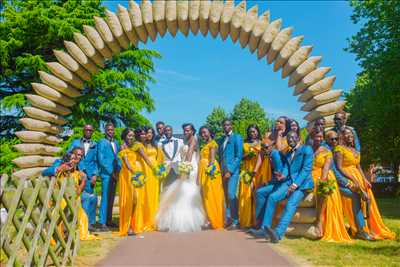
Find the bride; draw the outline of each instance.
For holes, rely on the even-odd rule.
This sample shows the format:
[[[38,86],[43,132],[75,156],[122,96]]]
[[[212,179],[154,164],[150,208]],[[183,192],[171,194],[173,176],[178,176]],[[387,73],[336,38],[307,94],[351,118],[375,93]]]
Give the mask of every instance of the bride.
[[[200,231],[206,220],[199,187],[196,182],[198,173],[198,144],[195,136],[195,129],[193,125],[188,123],[182,126],[185,137],[185,144],[180,151],[182,161],[191,163],[193,168],[189,175],[180,175],[164,192],[161,196],[160,204],[158,212],[156,216],[156,223],[158,230],[162,231],[177,232],[189,232]]]

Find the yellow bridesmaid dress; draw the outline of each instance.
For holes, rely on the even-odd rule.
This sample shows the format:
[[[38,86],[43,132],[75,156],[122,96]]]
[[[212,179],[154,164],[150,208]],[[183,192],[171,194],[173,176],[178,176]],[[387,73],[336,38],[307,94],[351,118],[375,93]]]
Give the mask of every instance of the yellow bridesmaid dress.
[[[136,193],[131,181],[131,178],[133,174],[128,168],[125,163],[124,159],[125,155],[127,157],[131,167],[135,171],[141,171],[141,166],[137,159],[138,159],[138,149],[144,146],[140,144],[136,143],[131,147],[129,147],[119,152],[118,156],[119,156],[122,162],[122,168],[119,174],[119,235],[122,236],[126,236],[130,228],[134,231],[134,215],[135,197]]]
[[[254,177],[252,186],[247,184],[244,181],[240,180],[239,191],[239,205],[238,209],[240,226],[244,228],[251,227],[254,222],[255,200],[254,202],[253,190],[256,177]],[[254,156],[250,158],[245,158],[242,162],[241,171],[253,172],[256,165],[259,154],[262,146],[258,143],[254,144],[248,143],[243,143],[243,153],[246,157],[249,153],[254,153]]]
[[[139,157],[138,160],[142,168],[143,173],[147,180],[144,186],[139,188],[135,188],[137,200],[135,209],[134,216],[133,228],[135,233],[147,232],[156,230],[155,221],[155,217],[158,209],[159,203],[160,183],[153,170],[150,166],[149,167],[142,157]],[[152,163],[154,167],[158,166],[160,164],[164,162],[163,153],[159,148],[151,146],[144,146],[140,144],[146,154]]]
[[[322,219],[323,237],[320,239],[327,241],[345,242],[352,241],[346,230],[345,225],[341,200],[341,196],[339,190],[336,180],[336,178],[332,170],[329,170],[327,180],[335,180],[335,187],[334,191],[330,195],[325,198],[326,204],[325,209],[322,215]],[[315,156],[313,164],[312,174],[314,181],[315,186],[314,188],[314,192],[317,197],[317,202],[318,200],[317,190],[319,179],[320,181],[325,161],[328,159],[332,159],[333,156],[331,151],[323,149],[325,151],[320,152]]]
[[[203,203],[211,225],[213,229],[224,229],[225,204],[225,200],[221,174],[217,175],[217,177],[213,180],[208,176],[206,172],[208,167],[210,163],[210,152],[213,147],[217,152],[218,148],[217,144],[213,139],[200,150],[199,177],[199,181],[201,186],[203,198]],[[220,174],[220,168],[218,163],[215,159],[214,163],[217,168],[217,170]]]
[[[89,234],[88,227],[88,218],[86,213],[82,207],[81,206],[78,212],[78,223],[80,239],[82,241],[96,240],[100,240],[101,238],[91,234]],[[79,186],[81,178],[81,174],[80,171],[74,171],[69,175],[73,178],[75,186]],[[67,206],[67,202],[63,198],[60,204],[61,211],[62,210]],[[63,233],[63,223],[60,223],[57,227],[62,236],[64,236]],[[59,179],[61,180],[65,178],[65,176],[60,174]],[[55,245],[55,241],[53,240],[50,242],[54,245]],[[81,201],[80,197],[78,197],[78,201]]]
[[[364,230],[371,235],[374,239],[395,239],[395,234],[386,227],[382,219],[375,199],[373,193],[371,189],[367,189],[364,179],[357,167],[360,162],[360,154],[354,152],[350,149],[340,145],[335,147],[334,151],[342,154],[343,158],[343,169],[360,183],[361,187],[368,195],[370,199],[370,210],[369,219],[366,219],[367,224]],[[352,211],[352,207],[351,200],[346,198],[342,197],[344,212],[349,221],[353,233],[357,233],[357,230]]]

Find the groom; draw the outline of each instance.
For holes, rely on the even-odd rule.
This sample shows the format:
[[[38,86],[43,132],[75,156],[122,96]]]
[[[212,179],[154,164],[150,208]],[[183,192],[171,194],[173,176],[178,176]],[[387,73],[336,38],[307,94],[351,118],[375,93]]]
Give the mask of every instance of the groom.
[[[271,160],[274,172],[272,180],[266,186],[259,188],[256,192],[256,216],[262,219],[262,224],[260,230],[252,230],[249,232],[256,236],[264,236],[270,239],[272,243],[278,243],[285,233],[294,215],[299,204],[306,194],[306,192],[313,189],[314,185],[312,175],[313,155],[313,151],[311,147],[306,145],[302,145],[298,134],[291,130],[287,135],[287,140],[290,150],[288,153],[284,154],[274,149],[271,154]],[[282,215],[276,227],[272,229],[272,222],[276,209],[278,203],[287,198],[287,204],[286,204]]]
[[[226,118],[223,122],[224,136],[218,140],[219,150],[218,150],[221,169],[223,177],[226,202],[227,209],[226,220],[228,228],[233,230],[239,228],[238,213],[238,205],[237,192],[239,180],[240,164],[243,152],[243,142],[241,136],[232,132],[232,121]]]
[[[165,187],[171,184],[177,178],[178,174],[178,164],[181,160],[181,150],[184,144],[182,139],[175,138],[173,135],[173,127],[167,124],[164,128],[165,139],[160,142],[159,145],[163,152],[165,157],[165,163],[166,167],[170,169],[169,173],[164,182]]]

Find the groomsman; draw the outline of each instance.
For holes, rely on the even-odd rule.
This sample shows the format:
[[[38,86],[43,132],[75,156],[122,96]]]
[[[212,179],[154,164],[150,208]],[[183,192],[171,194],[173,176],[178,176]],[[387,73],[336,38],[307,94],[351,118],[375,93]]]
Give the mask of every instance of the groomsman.
[[[156,144],[158,144],[162,143],[165,139],[165,123],[161,121],[160,121],[156,123],[156,127],[157,135],[156,135],[154,140]]]
[[[106,137],[100,140],[98,144],[98,162],[99,174],[102,180],[102,192],[99,215],[99,231],[108,231],[108,227],[117,227],[112,221],[112,211],[114,202],[116,186],[118,175],[121,168],[121,163],[118,157],[119,148],[119,144],[114,138],[114,125],[111,123],[107,123],[105,126],[105,131]]]
[[[243,144],[242,137],[238,134],[233,133],[232,128],[232,121],[226,118],[223,122],[224,136],[219,139],[218,142],[219,147],[218,151],[220,164],[224,182],[224,187],[227,210],[226,208],[227,224],[228,229],[239,229],[238,212],[238,201],[237,194],[239,179],[240,165],[243,153]]]
[[[346,125],[347,121],[347,116],[346,112],[342,111],[338,111],[334,116],[334,120],[335,126],[333,129],[334,131],[338,133],[340,139],[341,135],[341,132],[347,127],[351,129],[353,133],[354,139],[354,143],[355,149],[359,152],[361,151],[361,147],[357,133],[354,128],[351,127]]]
[[[97,194],[94,193],[94,189],[98,174],[97,159],[97,143],[91,139],[94,129],[92,125],[88,124],[83,127],[83,137],[81,138],[74,139],[70,145],[67,151],[72,152],[74,148],[78,147],[81,148],[83,152],[82,159],[79,163],[79,169],[85,173],[87,177],[87,181],[84,190],[81,195],[82,202],[82,206],[88,216],[89,224],[89,231],[93,231],[96,220]]]
[[[256,195],[256,215],[263,218],[260,230],[249,231],[257,236],[263,235],[270,238],[271,242],[276,243],[283,237],[294,215],[299,204],[304,197],[307,191],[313,189],[314,185],[312,176],[313,152],[311,146],[301,145],[300,139],[296,132],[290,131],[287,135],[288,144],[291,149],[286,155],[274,149],[271,154],[271,159],[274,170],[274,174],[272,180],[265,186],[257,190]],[[275,212],[277,204],[287,198],[287,203],[280,219],[276,227],[272,229],[272,222]],[[263,206],[266,212],[261,216]]]
[[[170,185],[177,177],[179,173],[178,170],[178,164],[181,160],[181,150],[183,146],[183,140],[173,137],[173,129],[171,125],[166,125],[164,129],[165,136],[165,140],[159,143],[159,145],[163,152],[165,157],[165,165],[170,168],[170,171],[164,182],[164,186]]]

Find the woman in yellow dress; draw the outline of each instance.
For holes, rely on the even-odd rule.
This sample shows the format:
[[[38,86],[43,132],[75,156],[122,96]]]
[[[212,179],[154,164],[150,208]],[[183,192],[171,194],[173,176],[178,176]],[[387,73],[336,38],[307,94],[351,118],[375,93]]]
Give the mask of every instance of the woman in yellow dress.
[[[154,130],[147,127],[138,127],[135,131],[135,138],[137,142],[134,145],[133,149],[136,153],[137,163],[136,161],[137,170],[135,170],[135,174],[139,174],[145,179],[144,186],[139,186],[134,188],[134,194],[136,201],[134,208],[134,217],[132,222],[133,226],[133,230],[135,234],[156,230],[155,229],[154,219],[158,208],[160,183],[155,174],[158,164],[162,162],[162,152],[153,144],[152,140],[154,140]]]
[[[86,181],[87,179],[85,174],[77,169],[80,160],[75,153],[78,149],[83,150],[80,148],[75,148],[71,153],[67,153],[63,158],[62,162],[59,167],[56,168],[56,177],[61,180],[67,177],[72,177],[76,188],[76,193],[78,197],[78,201],[80,201],[80,195],[85,187]],[[99,240],[100,238],[94,235],[89,234],[88,227],[88,218],[84,210],[81,206],[78,212],[78,224],[79,228],[80,240],[84,241],[89,240]],[[67,205],[66,201],[63,199],[61,203],[61,209],[64,209]],[[62,222],[58,227],[61,233],[63,233],[62,227],[63,229]]]
[[[247,228],[253,226],[255,213],[255,203],[254,199],[253,190],[255,188],[256,178],[259,178],[252,172],[254,172],[259,154],[261,152],[260,131],[257,125],[250,125],[247,129],[247,136],[246,140],[243,145],[243,158],[241,168],[241,177],[239,188],[239,205],[238,209],[239,217],[239,223],[242,228]],[[244,178],[246,174],[248,178],[252,177],[251,181],[245,181]]]
[[[314,151],[314,159],[312,173],[314,181],[314,193],[317,197],[317,213],[316,228],[320,239],[327,241],[346,242],[351,240],[345,227],[340,193],[336,178],[331,168],[333,160],[332,152],[322,144],[325,139],[324,128],[315,128],[311,134],[313,151]],[[332,181],[323,188],[321,182]],[[323,189],[327,189],[327,194],[322,193]],[[317,190],[319,186],[321,190]]]
[[[285,153],[289,150],[289,145],[288,147],[286,136],[287,134],[290,130],[290,119],[285,116],[281,116],[276,119],[274,128],[273,128],[272,132],[267,132],[264,136],[263,143],[268,144],[270,144],[274,146],[274,148]]]
[[[356,191],[365,195],[364,200],[369,200],[370,203],[368,211],[366,201],[363,201],[364,210],[367,223],[364,229],[373,239],[395,239],[395,234],[386,227],[382,219],[369,182],[365,177],[365,176],[360,165],[360,155],[354,147],[354,136],[351,128],[346,127],[341,133],[342,137],[343,143],[334,148],[336,168],[350,181],[349,186],[352,191]],[[357,228],[354,219],[351,201],[348,199],[343,199],[343,205],[345,214],[349,221],[353,233],[357,233]]]
[[[207,126],[200,127],[200,135],[205,144],[200,151],[200,158],[198,175],[203,197],[203,202],[210,224],[213,229],[224,229],[225,213],[225,198],[220,167],[215,157],[218,148],[217,144],[213,138],[210,130]]]
[[[122,132],[121,136],[124,141],[125,148],[120,151],[118,155],[122,162],[122,168],[119,173],[119,236],[133,235],[134,231],[133,227],[134,223],[134,205],[135,201],[134,188],[131,179],[135,172],[136,171],[140,171],[140,166],[137,162],[137,151],[138,145],[134,145],[134,129],[127,128]]]

